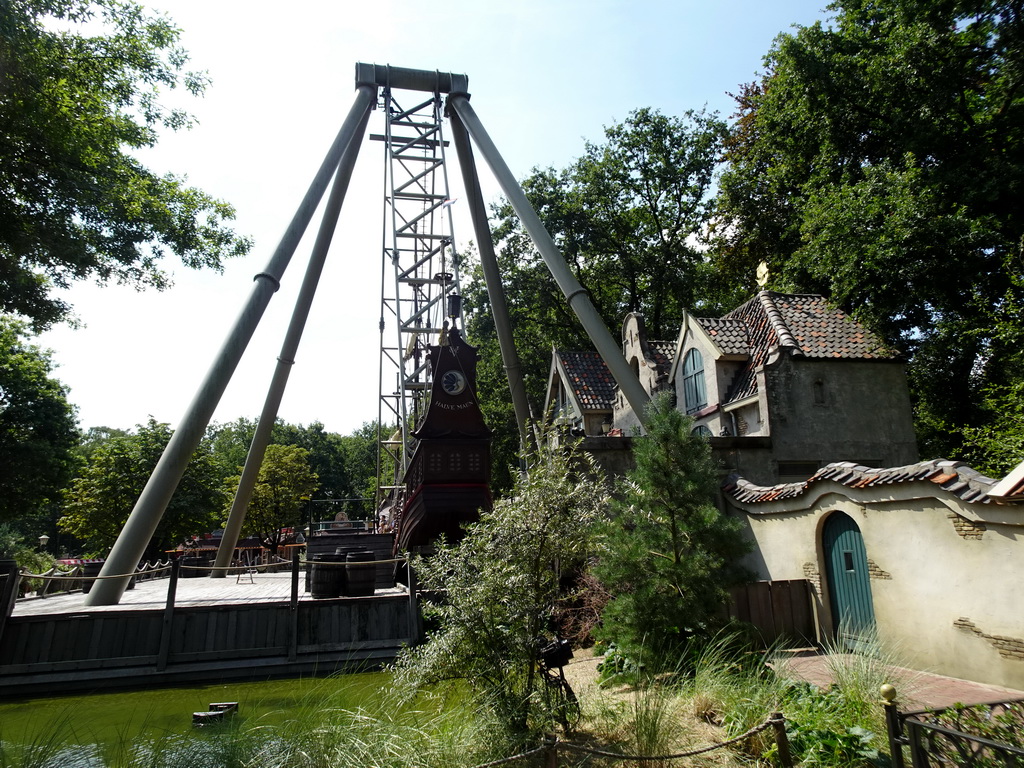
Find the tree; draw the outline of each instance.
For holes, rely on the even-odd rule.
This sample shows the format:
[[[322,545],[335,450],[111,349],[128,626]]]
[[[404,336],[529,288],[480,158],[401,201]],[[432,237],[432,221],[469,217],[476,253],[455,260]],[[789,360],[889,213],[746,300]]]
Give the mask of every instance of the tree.
[[[564,576],[584,564],[589,550],[591,525],[605,504],[606,492],[600,473],[583,451],[545,450],[530,457],[530,477],[520,477],[511,496],[501,500],[470,527],[457,547],[439,543],[436,554],[416,563],[417,575],[424,589],[444,594],[444,601],[424,608],[437,629],[429,633],[426,644],[402,651],[396,666],[397,683],[411,690],[445,680],[464,679],[515,735],[544,727],[559,714],[548,709],[537,667],[538,640],[550,635],[552,617],[559,601],[566,597]]]
[[[27,342],[29,332],[25,323],[0,315],[0,521],[21,522],[43,516],[45,520],[37,522],[47,527],[32,532],[38,537],[54,521],[46,515],[47,508],[59,501],[61,492],[72,476],[75,468],[74,450],[79,440],[74,406],[67,401],[68,389],[52,376],[53,366],[49,352]]]
[[[276,552],[284,537],[282,529],[301,527],[303,511],[309,498],[317,488],[318,477],[310,468],[308,450],[294,446],[268,445],[246,514],[243,531],[250,535],[256,535],[272,552]],[[240,480],[238,476],[228,481],[228,507]]]
[[[653,337],[675,338],[684,308],[716,312],[733,298],[728,284],[716,277],[695,241],[708,222],[711,183],[725,133],[725,124],[714,115],[689,111],[681,117],[668,117],[648,108],[632,112],[625,121],[606,128],[603,144],[586,143],[583,155],[564,170],[536,170],[521,183],[525,193],[609,328],[619,329],[626,313],[641,312]],[[564,349],[587,349],[592,345],[509,204],[497,206],[493,236],[499,248],[499,264],[529,399],[539,409],[545,392],[552,344]],[[489,425],[500,434],[494,448],[496,474],[506,472],[518,450],[514,437],[502,442],[502,434],[517,435],[482,273],[476,269],[466,289],[468,335],[480,349],[479,375],[482,408]],[[508,473],[497,477],[498,487],[509,487],[512,477]]]
[[[160,93],[181,85],[193,95],[200,95],[208,83],[205,75],[184,70],[189,57],[177,44],[180,32],[166,18],[149,16],[131,0],[11,0],[0,5],[0,287],[0,311],[26,316],[38,330],[66,317],[71,308],[52,294],[52,287],[65,287],[77,280],[90,279],[164,288],[171,282],[158,263],[168,250],[190,267],[220,267],[223,259],[246,252],[250,244],[223,224],[234,217],[233,208],[186,184],[184,177],[155,174],[141,165],[131,151],[156,144],[160,127],[176,130],[191,126],[191,118],[181,110],[162,107]]]
[[[614,644],[634,660],[642,655],[657,664],[667,657],[670,669],[678,660],[678,651],[691,636],[707,637],[722,624],[729,587],[746,580],[747,574],[736,561],[751,548],[743,537],[741,521],[723,515],[714,504],[719,476],[706,439],[692,432],[693,421],[675,408],[664,394],[651,401],[645,435],[634,439],[635,470],[631,471],[619,491],[615,514],[603,527],[595,574],[612,596],[602,615],[601,638]]]
[[[1024,222],[1018,194],[1024,179],[1024,91],[1020,89],[1024,49],[1023,19],[1018,4],[990,1],[842,0],[829,6],[836,18],[779,37],[765,59],[767,75],[739,93],[740,116],[727,148],[728,168],[721,181],[717,250],[723,270],[751,288],[757,262],[767,262],[774,287],[821,292],[910,356],[910,374],[922,447],[929,453],[958,454],[964,427],[998,426],[992,404],[1010,393],[1024,375],[1022,304],[1024,300]]]
[[[134,434],[115,434],[97,447],[80,474],[66,491],[64,513],[59,522],[60,527],[83,541],[92,553],[104,553],[115,541],[172,435],[170,427],[151,418],[146,425],[138,425]],[[193,455],[145,553],[148,558],[157,558],[189,536],[208,531],[219,525],[224,497],[219,469],[212,455],[208,442],[204,441]]]
[[[315,506],[337,511],[343,510],[352,517],[364,516],[372,512],[370,502],[363,501],[374,496],[376,476],[376,424],[365,424],[350,435],[327,432],[321,422],[314,422],[306,426],[290,424],[278,419],[271,432],[271,443],[281,445],[293,445],[307,450],[310,467],[319,479],[319,484],[311,499]],[[256,427],[256,420],[240,418],[230,423],[211,425],[207,433],[214,452],[223,468],[225,479],[240,473],[245,462]]]
[[[352,497],[366,500],[363,507],[371,512],[378,488],[378,423],[374,421],[365,423],[350,434],[341,438],[341,448],[352,492]],[[388,478],[394,474],[388,456],[382,456],[381,477]],[[384,485],[390,484],[385,480]]]

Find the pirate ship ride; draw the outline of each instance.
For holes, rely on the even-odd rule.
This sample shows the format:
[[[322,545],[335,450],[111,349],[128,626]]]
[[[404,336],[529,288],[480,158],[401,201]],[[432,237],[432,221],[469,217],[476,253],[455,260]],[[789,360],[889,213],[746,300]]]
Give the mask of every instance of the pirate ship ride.
[[[477,396],[476,367],[478,356],[476,349],[464,341],[458,328],[447,331],[439,344],[428,347],[429,363],[433,375],[429,399],[423,416],[412,435],[415,440],[415,447],[404,478],[403,498],[397,519],[395,546],[398,551],[426,552],[440,536],[451,542],[460,539],[463,526],[478,519],[480,512],[491,508],[489,484],[491,467],[490,452],[491,433],[484,421]]]

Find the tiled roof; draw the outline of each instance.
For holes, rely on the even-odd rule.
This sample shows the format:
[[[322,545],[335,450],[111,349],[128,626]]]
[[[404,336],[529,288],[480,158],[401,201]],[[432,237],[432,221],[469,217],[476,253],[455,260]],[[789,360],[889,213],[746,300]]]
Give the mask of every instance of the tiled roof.
[[[647,343],[648,350],[652,356],[659,374],[668,374],[675,351],[676,341],[659,341],[655,340]]]
[[[600,355],[595,352],[567,352],[555,350],[555,354],[559,357],[567,375],[568,383],[581,407],[586,410],[612,410],[616,384],[614,379]]]
[[[762,290],[756,296],[720,319],[693,318],[726,354],[749,354],[748,359],[736,374],[722,404],[743,399],[758,392],[755,371],[765,363],[772,349],[781,348],[795,356],[824,359],[898,360],[898,354],[884,345],[881,340],[837,308],[831,307],[823,297],[815,295],[785,294]]]
[[[991,497],[987,494],[998,483],[994,479],[986,477],[962,462],[938,459],[900,467],[884,468],[871,468],[848,462],[839,462],[826,465],[806,481],[781,484],[769,487],[756,485],[735,474],[729,476],[722,486],[725,493],[746,505],[799,497],[817,483],[832,481],[851,488],[862,488],[918,481],[929,481],[966,502],[979,503],[1003,503],[1001,499]]]
[[[749,353],[749,345],[746,325],[740,319],[722,318],[696,318],[707,334],[715,341],[725,354],[736,355]]]
[[[839,309],[830,306],[823,297],[815,295],[788,295],[763,291],[758,295],[766,314],[773,324],[783,344],[789,347],[790,338],[805,356],[821,358],[870,359],[893,359],[899,357],[896,352],[886,347],[882,341]]]

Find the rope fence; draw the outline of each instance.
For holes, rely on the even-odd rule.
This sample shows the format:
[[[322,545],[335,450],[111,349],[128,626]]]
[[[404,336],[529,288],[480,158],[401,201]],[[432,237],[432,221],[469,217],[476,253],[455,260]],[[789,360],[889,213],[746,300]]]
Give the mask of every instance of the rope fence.
[[[774,729],[778,750],[779,763],[785,768],[792,768],[793,765],[785,729],[785,719],[781,713],[773,713],[767,720],[743,733],[728,740],[688,751],[663,755],[632,755],[589,747],[562,740],[555,736],[547,736],[539,747],[505,758],[474,766],[474,768],[491,768],[543,754],[545,768],[556,768],[558,764],[558,750],[562,749],[595,756],[611,758],[619,761],[632,762],[670,761],[692,757],[704,754],[736,744],[770,728]]]

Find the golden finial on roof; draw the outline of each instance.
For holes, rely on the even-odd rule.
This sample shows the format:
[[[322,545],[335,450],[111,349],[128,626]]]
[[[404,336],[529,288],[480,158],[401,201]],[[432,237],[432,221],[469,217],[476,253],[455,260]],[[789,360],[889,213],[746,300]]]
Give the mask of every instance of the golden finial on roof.
[[[756,272],[756,280],[759,287],[764,288],[768,281],[769,273],[768,265],[765,261],[761,261],[758,266]]]

